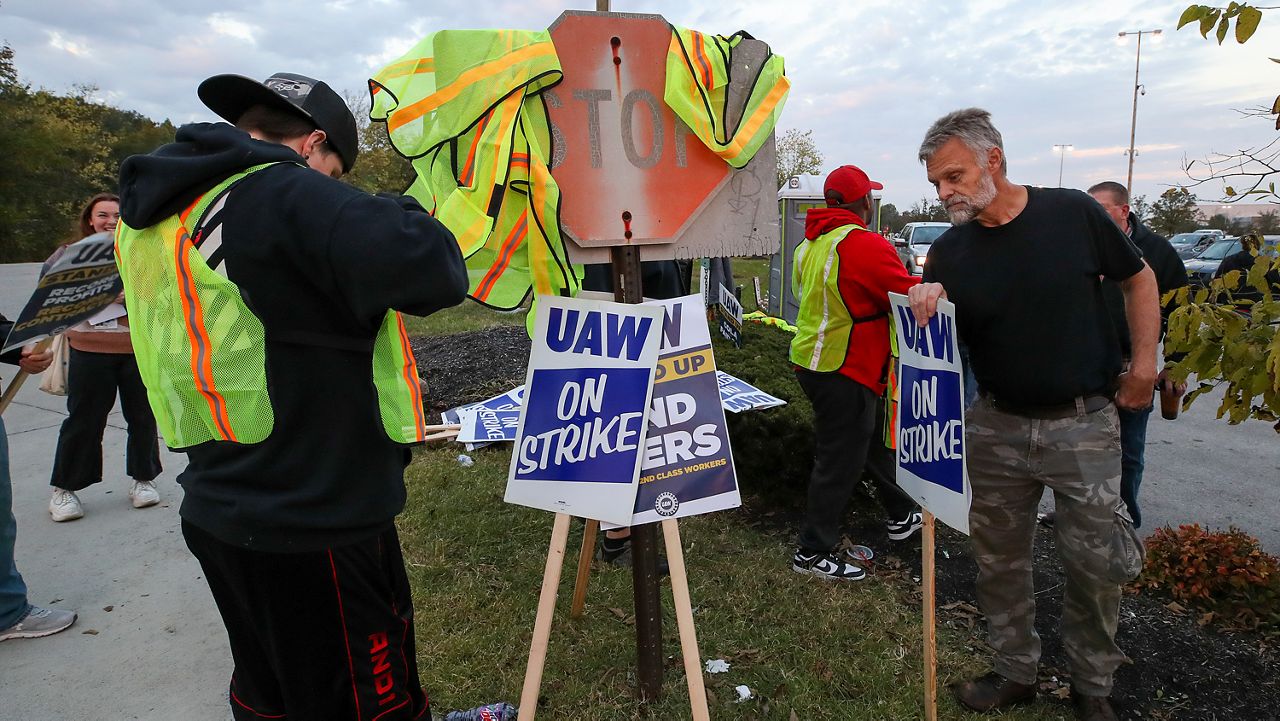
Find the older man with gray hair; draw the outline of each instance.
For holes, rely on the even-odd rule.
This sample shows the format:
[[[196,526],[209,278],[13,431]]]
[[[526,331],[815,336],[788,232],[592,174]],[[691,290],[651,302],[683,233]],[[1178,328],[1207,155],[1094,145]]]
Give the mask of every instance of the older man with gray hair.
[[[1126,658],[1115,643],[1121,586],[1140,572],[1143,550],[1120,496],[1120,447],[1116,407],[1135,409],[1149,407],[1154,389],[1159,312],[1155,278],[1134,247],[1098,204],[1081,191],[1020,186],[1009,182],[1002,139],[986,110],[972,108],[943,115],[927,132],[918,154],[954,226],[932,245],[922,284],[909,292],[917,322],[925,326],[941,296],[955,302],[959,335],[969,348],[981,395],[967,415],[966,457],[973,490],[970,527],[979,574],[976,583],[979,604],[988,619],[989,641],[996,653],[992,672],[952,687],[958,700],[969,709],[985,712],[1034,701],[1041,644],[1034,628],[1033,541],[1037,505],[1046,486],[1053,490],[1057,511],[1056,536],[1066,576],[1061,633],[1071,672],[1072,698],[1077,717],[1089,721],[1116,719],[1109,702],[1113,672]],[[1123,373],[1119,346],[1103,300],[1100,277],[1115,279],[1123,291],[1133,350],[1130,368]]]

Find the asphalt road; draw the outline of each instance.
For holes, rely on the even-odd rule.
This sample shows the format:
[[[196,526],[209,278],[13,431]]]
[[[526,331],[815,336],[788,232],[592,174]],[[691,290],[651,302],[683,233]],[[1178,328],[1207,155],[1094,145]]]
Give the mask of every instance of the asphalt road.
[[[177,513],[181,490],[173,480],[185,457],[163,451],[164,472],[158,483],[164,502],[160,507],[135,511],[127,501],[128,480],[123,473],[124,424],[117,408],[109,419],[105,440],[104,481],[80,494],[87,517],[58,525],[48,517],[49,477],[59,426],[65,415],[65,400],[41,393],[34,379],[25,385],[4,417],[9,441],[18,532],[17,562],[31,590],[31,601],[76,609],[81,619],[67,632],[44,639],[11,641],[0,644],[0,675],[4,686],[0,716],[33,721],[91,718],[220,721],[229,718],[225,691],[231,668],[224,632],[199,568],[182,541]],[[1146,475],[1141,496],[1147,532],[1163,524],[1199,523],[1213,528],[1235,525],[1260,538],[1268,551],[1280,554],[1280,438],[1268,423],[1248,422],[1234,427],[1214,419],[1217,399],[1203,396],[1191,411],[1172,423],[1153,416],[1149,428]],[[13,319],[29,295],[38,272],[38,264],[0,265],[0,310]],[[7,382],[15,368],[2,367]]]

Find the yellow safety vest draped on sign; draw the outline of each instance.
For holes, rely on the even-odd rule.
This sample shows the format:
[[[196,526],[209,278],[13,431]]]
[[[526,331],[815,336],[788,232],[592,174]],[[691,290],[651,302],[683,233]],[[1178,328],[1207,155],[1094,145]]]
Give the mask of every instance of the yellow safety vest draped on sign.
[[[734,49],[744,38],[742,32],[729,37],[706,34],[672,25],[672,37],[667,58],[667,75],[664,99],[667,104],[705,145],[736,169],[746,165],[773,131],[789,90],[789,80],[785,77],[783,57],[770,53],[752,82],[745,108],[737,127],[731,130],[725,124],[727,99]]]
[[[122,221],[117,227],[116,258],[125,287],[136,358],[159,429],[171,449],[186,448],[213,440],[252,444],[265,440],[272,433],[275,418],[266,377],[265,336],[262,322],[246,307],[237,284],[210,268],[189,234],[210,206],[240,179],[273,164],[263,164],[229,177],[196,200],[189,208],[145,229],[133,229]],[[419,442],[425,438],[425,419],[417,370],[399,312],[389,310],[373,342],[373,376],[384,430],[392,441],[404,443]]]
[[[561,68],[548,33],[527,31],[451,30],[430,34],[399,59],[380,69],[370,81],[372,100],[371,118],[385,122],[394,149],[411,160],[418,176],[408,191],[454,233],[466,260],[471,281],[469,295],[479,302],[502,310],[518,307],[529,293],[574,296],[580,288],[581,272],[570,264],[561,234],[558,213],[560,194],[549,168],[550,126],[542,92],[560,80]]]

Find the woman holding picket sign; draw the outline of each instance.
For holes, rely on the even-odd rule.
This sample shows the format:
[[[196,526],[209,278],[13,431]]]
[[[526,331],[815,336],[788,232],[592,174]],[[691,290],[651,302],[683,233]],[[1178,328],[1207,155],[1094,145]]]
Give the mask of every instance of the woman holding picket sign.
[[[61,426],[51,480],[53,491],[49,506],[52,519],[58,523],[80,518],[85,514],[76,492],[102,480],[103,439],[108,415],[113,408],[118,391],[127,428],[126,472],[134,481],[128,494],[134,508],[153,506],[160,500],[154,481],[161,471],[156,425],[134,357],[122,292],[110,307],[65,333],[70,351],[66,389],[68,417]],[[115,194],[99,193],[89,200],[79,216],[79,234],[81,238],[100,232],[114,232],[119,218],[119,199]],[[70,244],[61,247],[45,262],[47,268]]]

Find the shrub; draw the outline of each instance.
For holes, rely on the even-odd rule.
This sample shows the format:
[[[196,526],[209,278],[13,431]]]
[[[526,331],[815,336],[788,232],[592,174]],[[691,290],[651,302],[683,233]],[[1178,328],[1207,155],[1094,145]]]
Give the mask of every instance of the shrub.
[[[1264,552],[1255,538],[1234,527],[1224,531],[1212,531],[1196,525],[1181,525],[1176,531],[1168,526],[1159,529],[1147,539],[1147,563],[1136,584],[1139,588],[1162,591],[1178,601],[1185,602],[1250,628],[1258,628],[1271,633],[1280,632],[1280,560]]]
[[[786,401],[787,405],[768,409],[726,414],[734,460],[740,486],[743,490],[772,498],[781,494],[794,498],[806,488],[813,461],[812,408],[795,377],[788,355],[792,334],[775,327],[749,322],[743,326],[744,346],[741,350],[719,337],[718,331],[712,327],[714,352],[719,369]]]

